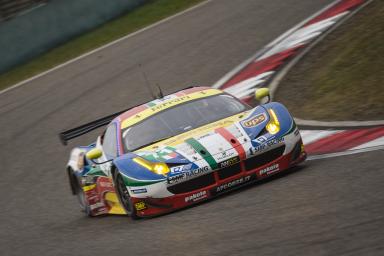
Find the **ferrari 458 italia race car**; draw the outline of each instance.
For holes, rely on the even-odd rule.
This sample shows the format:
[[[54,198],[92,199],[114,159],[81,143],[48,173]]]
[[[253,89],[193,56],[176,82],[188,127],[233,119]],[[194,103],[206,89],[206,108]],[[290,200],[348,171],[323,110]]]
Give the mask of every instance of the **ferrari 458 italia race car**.
[[[306,156],[299,131],[292,117],[282,104],[275,102],[265,103],[253,108],[231,95],[220,90],[207,87],[191,87],[166,96],[61,133],[60,138],[65,145],[69,140],[102,126],[107,125],[104,131],[93,144],[74,148],[71,152],[67,170],[73,194],[77,196],[81,206],[88,216],[111,214],[124,214],[134,218],[159,215],[203,201],[239,187],[283,171],[305,160]],[[261,88],[256,93],[256,98],[261,99],[270,96],[267,88]]]

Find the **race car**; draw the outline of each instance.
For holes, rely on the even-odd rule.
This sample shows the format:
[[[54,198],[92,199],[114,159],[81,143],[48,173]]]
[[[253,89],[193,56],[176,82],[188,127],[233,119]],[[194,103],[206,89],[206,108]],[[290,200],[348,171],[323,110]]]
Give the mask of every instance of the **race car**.
[[[59,134],[62,142],[66,144],[69,140],[106,125],[104,132],[91,145],[75,147],[71,152],[67,168],[72,193],[77,196],[81,207],[88,216],[94,216],[110,214],[120,214],[127,215],[134,219],[160,215],[204,201],[224,193],[281,172],[296,165],[305,160],[306,156],[300,133],[291,115],[281,103],[269,102],[269,92],[267,88],[257,89],[256,94],[257,100],[266,100],[266,103],[251,107],[235,97],[221,90],[205,87],[191,87],[165,96],[161,96],[149,102],[111,115]]]

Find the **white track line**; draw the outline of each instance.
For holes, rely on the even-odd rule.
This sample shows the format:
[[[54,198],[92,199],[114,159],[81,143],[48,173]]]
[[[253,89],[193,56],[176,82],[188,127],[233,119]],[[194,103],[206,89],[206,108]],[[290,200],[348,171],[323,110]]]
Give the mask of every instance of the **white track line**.
[[[88,52],[68,61],[58,65],[53,68],[27,79],[20,82],[12,86],[7,88],[0,91],[0,95],[30,82],[36,79],[46,75],[52,72],[68,65],[86,57],[104,49],[127,39],[143,32],[147,30],[151,29],[171,20],[192,11],[203,6],[214,0],[206,0],[206,1],[185,10],[169,17],[159,21],[149,26],[143,28],[137,31],[120,38],[107,44],[95,49]]]
[[[300,131],[304,145],[307,145],[313,142],[317,141],[321,139],[332,135],[344,131],[342,130],[302,130]]]

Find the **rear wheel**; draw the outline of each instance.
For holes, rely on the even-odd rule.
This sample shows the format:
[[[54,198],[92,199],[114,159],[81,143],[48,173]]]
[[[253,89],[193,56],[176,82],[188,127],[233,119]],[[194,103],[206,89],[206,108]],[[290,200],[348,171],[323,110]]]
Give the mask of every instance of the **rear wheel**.
[[[68,170],[69,179],[70,181],[71,189],[74,196],[75,194],[77,198],[81,209],[87,216],[91,216],[89,206],[85,198],[85,195],[80,183],[77,177],[74,172],[70,167]]]
[[[138,217],[136,213],[136,211],[133,206],[129,192],[123,180],[122,175],[117,172],[114,176],[115,176],[114,181],[117,193],[120,201],[125,210],[129,216],[133,219],[138,219]]]

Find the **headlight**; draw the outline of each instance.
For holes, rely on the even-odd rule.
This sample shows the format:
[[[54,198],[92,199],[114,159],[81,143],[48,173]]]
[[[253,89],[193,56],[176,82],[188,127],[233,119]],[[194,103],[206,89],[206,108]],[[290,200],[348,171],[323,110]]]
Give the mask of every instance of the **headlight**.
[[[138,157],[134,158],[133,157],[133,161],[151,171],[157,174],[161,175],[165,175],[170,172],[169,168],[168,167],[165,163],[157,163],[151,162],[142,158]]]
[[[273,109],[269,109],[268,112],[270,117],[270,121],[269,122],[266,126],[267,131],[272,135],[278,133],[280,130],[280,124],[276,114]]]

